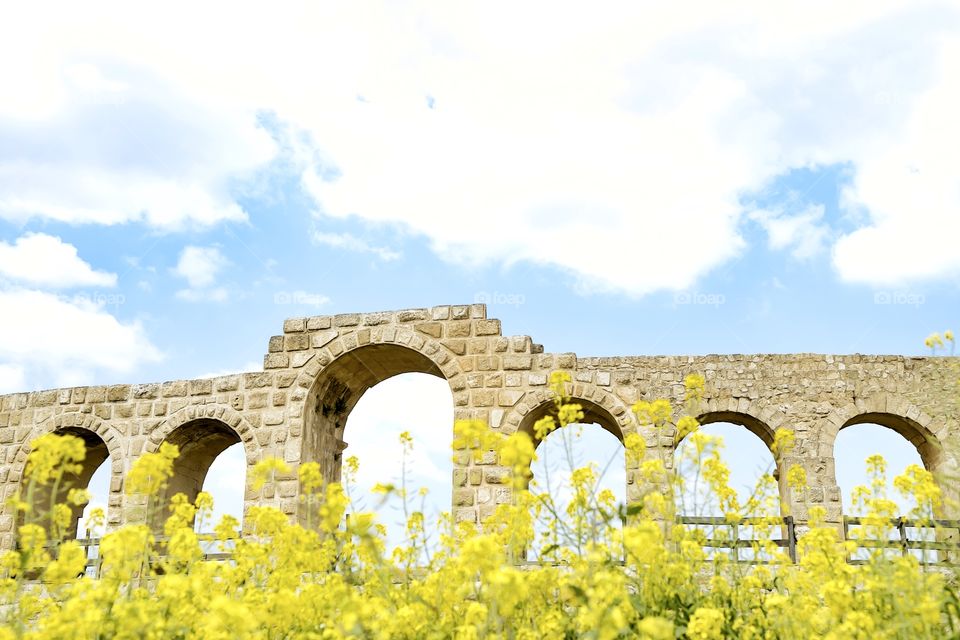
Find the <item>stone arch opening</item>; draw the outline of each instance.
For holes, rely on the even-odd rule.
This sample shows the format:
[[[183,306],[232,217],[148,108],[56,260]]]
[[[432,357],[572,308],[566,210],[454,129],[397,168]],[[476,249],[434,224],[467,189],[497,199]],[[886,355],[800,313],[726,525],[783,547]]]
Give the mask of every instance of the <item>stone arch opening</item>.
[[[627,503],[627,477],[623,430],[611,412],[594,401],[573,397],[568,402],[581,405],[584,415],[582,420],[555,430],[541,439],[536,438],[534,427],[537,421],[555,412],[555,405],[552,399],[544,400],[524,416],[517,430],[528,434],[535,444],[538,459],[531,464],[531,482],[536,481],[538,492],[551,494],[559,514],[564,514],[573,494],[569,478],[573,469],[591,465],[596,469],[597,477],[593,487],[594,497],[607,490],[613,494],[614,503],[605,515],[619,522],[619,506]],[[535,522],[534,530],[537,538],[526,552],[528,560],[537,557],[546,549],[555,546],[576,551],[577,532],[566,528],[566,518],[560,518],[559,538],[552,542],[542,536],[550,530],[547,521],[552,515]],[[594,524],[599,528],[602,524],[599,516]],[[609,531],[609,526],[603,526],[602,531]]]
[[[618,439],[622,445],[624,438],[624,433],[619,423],[612,413],[601,405],[593,401],[573,396],[568,402],[581,406],[584,416],[579,424],[596,424]],[[541,443],[535,436],[534,427],[537,421],[555,412],[555,402],[551,399],[546,399],[526,413],[521,420],[517,430],[527,433],[533,441],[536,447]]]
[[[884,427],[897,433],[910,443],[917,451],[925,468],[930,471],[936,471],[943,461],[943,447],[934,434],[915,420],[897,414],[882,412],[865,412],[850,418],[842,424],[838,432],[855,425],[868,424]]]
[[[412,348],[396,344],[373,344],[359,347],[341,355],[325,367],[318,375],[311,386],[305,401],[303,439],[301,460],[305,462],[318,462],[326,482],[338,482],[341,477],[343,453],[346,448],[345,429],[350,414],[366,391],[383,381],[404,373],[423,373],[447,380],[438,364],[422,353]]]
[[[408,541],[407,515],[414,511],[423,513],[426,537],[431,548],[438,542],[436,532],[440,514],[451,510],[453,500],[451,447],[453,438],[454,408],[449,385],[442,379],[425,373],[401,373],[375,385],[366,391],[350,413],[346,429],[350,442],[344,457],[355,456],[359,461],[359,470],[351,479],[350,491],[353,507],[360,511],[376,513],[377,520],[386,530],[387,551]],[[398,495],[385,496],[373,490],[377,484],[392,484],[399,488],[406,488],[407,503]],[[412,438],[411,448],[405,452],[400,439],[403,432]],[[420,488],[427,489],[426,495],[420,496]],[[371,433],[376,437],[363,437]]]
[[[943,449],[936,436],[917,422],[900,415],[883,412],[863,412],[852,417],[842,423],[833,439],[832,445],[837,481],[843,513],[847,515],[859,515],[852,501],[853,487],[871,484],[866,472],[866,457],[876,454],[882,455],[887,463],[887,477],[888,485],[911,464],[919,464],[929,471],[936,472],[943,461]],[[898,506],[902,515],[906,515],[916,504],[899,495],[888,486],[888,495]]]
[[[778,501],[777,511],[782,512],[787,503],[785,479],[781,478],[779,462],[773,452],[774,432],[770,426],[755,416],[742,412],[721,410],[704,412],[697,417],[701,430],[711,436],[719,436],[723,442],[721,457],[730,469],[729,486],[736,491],[742,509],[751,497],[759,497],[756,492],[760,479],[766,474],[771,474],[776,484],[775,489]],[[703,490],[703,484],[693,488],[689,476],[696,472],[690,461],[692,454],[687,436],[675,445],[674,464],[685,464],[688,468],[681,468],[686,482],[683,492],[677,496],[679,508],[684,515],[699,516],[714,516],[721,515],[715,502],[702,499],[710,496],[693,495]]]
[[[88,489],[95,473],[104,466],[110,456],[108,446],[101,436],[87,428],[75,426],[66,426],[55,429],[53,433],[60,435],[67,435],[79,438],[84,444],[86,453],[79,472],[64,474],[61,484],[57,488],[51,485],[33,487],[33,496],[29,496],[31,503],[31,512],[29,516],[20,515],[19,523],[32,522],[43,526],[50,537],[55,533],[50,518],[51,508],[56,504],[66,504],[68,494],[71,489]],[[79,535],[84,536],[86,531],[77,531],[87,503],[77,505],[70,505],[71,515],[68,525],[62,533],[65,539],[76,539]],[[30,476],[25,474],[25,484],[30,492]],[[107,496],[100,496],[104,500]]]
[[[917,421],[898,414],[886,412],[864,412],[852,416],[838,427],[831,443],[840,508],[844,520],[865,515],[871,508],[866,501],[855,500],[855,487],[864,486],[876,497],[882,497],[874,492],[880,491],[894,509],[886,515],[893,517],[915,518],[918,502],[911,496],[901,494],[894,486],[893,479],[904,472],[909,465],[918,465],[935,474],[944,462],[943,449],[935,435]],[[903,534],[910,541],[930,542],[955,540],[956,533],[950,530],[938,531],[928,527],[907,526],[901,531],[892,524],[885,530],[862,531],[854,524],[850,524],[851,529],[844,528],[848,536],[884,537],[891,541],[891,547],[883,552],[892,556],[901,553],[898,545]],[[885,460],[885,483],[880,484],[867,468],[867,457],[880,454]],[[908,552],[924,562],[938,557],[942,560],[949,558],[940,551],[928,551],[914,549]],[[868,558],[873,549],[860,547],[853,556],[862,560]],[[941,490],[948,490],[952,483],[940,482]],[[929,514],[924,507],[920,512],[921,518]],[[952,498],[944,494],[945,501]]]
[[[756,436],[765,444],[768,449],[772,449],[774,438],[774,432],[772,428],[758,418],[746,413],[730,411],[712,411],[701,414],[698,419],[701,425],[707,425],[715,423],[727,423],[737,425],[745,428]]]
[[[169,514],[169,506],[174,495],[182,493],[193,503],[203,487],[211,467],[216,459],[228,449],[243,442],[237,432],[223,421],[213,418],[197,418],[186,422],[170,431],[164,441],[179,447],[179,455],[174,462],[172,475],[153,513],[147,515],[153,529],[162,529],[164,523]],[[245,473],[243,478],[239,478],[235,485],[242,489],[245,485]]]

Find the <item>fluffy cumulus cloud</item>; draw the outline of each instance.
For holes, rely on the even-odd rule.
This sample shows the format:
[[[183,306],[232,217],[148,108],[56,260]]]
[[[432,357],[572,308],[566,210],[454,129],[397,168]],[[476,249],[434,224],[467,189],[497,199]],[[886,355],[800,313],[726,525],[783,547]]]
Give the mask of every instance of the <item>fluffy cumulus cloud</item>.
[[[12,242],[0,241],[0,385],[0,394],[32,388],[88,383],[96,377],[114,378],[133,371],[142,364],[159,361],[163,354],[151,343],[140,323],[125,323],[117,319],[107,306],[123,304],[123,294],[107,292],[87,292],[55,293],[51,291],[87,287],[114,287],[117,283],[117,275],[95,269],[80,257],[76,248],[56,237],[40,233],[28,233]]]
[[[173,273],[187,281],[189,288],[178,291],[176,295],[181,299],[193,302],[203,301],[207,300],[221,302],[227,300],[228,294],[225,288],[215,286],[219,273],[230,264],[230,263],[217,247],[209,247],[187,246],[182,250],[177,265],[172,269]]]
[[[312,241],[317,244],[350,251],[373,254],[383,261],[391,261],[400,258],[400,253],[387,247],[375,246],[352,234],[346,233],[333,233],[316,230],[311,235]]]
[[[23,4],[0,27],[0,73],[9,89],[0,110],[0,216],[109,223],[135,219],[166,228],[244,218],[236,187],[275,156],[275,144],[257,123],[260,112],[307,133],[316,149],[300,167],[302,183],[323,215],[397,224],[425,237],[445,259],[471,264],[531,262],[565,270],[580,288],[643,294],[657,289],[686,287],[712,268],[745,250],[743,197],[794,168],[847,164],[853,176],[842,206],[855,225],[848,232],[782,242],[783,249],[805,255],[828,243],[841,278],[868,283],[943,277],[959,268],[947,238],[958,236],[960,193],[956,171],[960,134],[955,118],[960,93],[958,12],[951,5],[897,0],[785,6],[758,1],[655,8],[635,3],[571,6],[531,3],[474,6],[288,4],[263,12],[234,4],[164,5],[151,13],[121,2],[68,7],[54,14]]]
[[[11,244],[0,240],[0,277],[27,284],[56,288],[67,288],[79,286],[112,287],[116,285],[117,278],[115,274],[95,270],[86,262],[79,257],[77,249],[73,245],[63,242],[60,238],[41,233],[27,233]]]
[[[25,382],[40,381],[59,386],[88,383],[95,374],[121,375],[134,370],[141,364],[159,361],[163,355],[150,341],[139,323],[123,323],[104,309],[103,305],[82,298],[68,299],[48,292],[13,289],[0,292],[0,377],[0,388],[7,391],[22,390]]]
[[[830,231],[827,225],[823,223],[824,205],[810,205],[801,212],[790,214],[779,211],[758,210],[750,213],[750,217],[758,222],[767,231],[769,247],[780,250],[788,249],[796,259],[808,259],[820,254],[824,248]]]

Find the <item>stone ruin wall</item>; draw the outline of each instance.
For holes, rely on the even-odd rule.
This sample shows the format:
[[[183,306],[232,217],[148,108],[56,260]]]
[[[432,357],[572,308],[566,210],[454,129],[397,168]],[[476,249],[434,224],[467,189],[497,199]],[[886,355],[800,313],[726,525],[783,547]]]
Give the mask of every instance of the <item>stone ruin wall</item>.
[[[281,335],[270,337],[262,371],[195,380],[53,389],[0,396],[0,486],[5,500],[20,489],[31,439],[50,431],[72,432],[87,439],[92,452],[107,450],[111,473],[107,528],[145,519],[144,502],[123,493],[124,476],[136,459],[168,439],[182,448],[171,488],[195,496],[214,457],[233,443],[243,442],[248,468],[264,457],[275,456],[289,463],[295,472],[255,491],[247,484],[244,506],[274,505],[294,517],[298,503],[297,464],[317,460],[328,480],[338,480],[345,443],[376,434],[351,433],[346,419],[366,389],[393,375],[419,371],[443,377],[450,386],[456,419],[482,419],[504,434],[529,427],[550,408],[549,374],[557,369],[571,373],[570,396],[584,406],[588,418],[620,437],[638,428],[629,407],[638,399],[669,398],[677,407],[682,403],[684,375],[698,372],[707,378],[701,421],[739,423],[770,443],[775,429],[793,429],[797,447],[777,465],[785,469],[797,462],[806,469],[809,485],[805,495],[793,495],[781,477],[781,498],[784,508],[803,522],[809,504],[823,505],[831,522],[841,521],[841,498],[835,475],[833,443],[841,427],[871,421],[895,429],[913,442],[930,470],[951,472],[956,466],[958,363],[956,358],[809,354],[674,356],[582,358],[573,353],[547,353],[527,336],[503,336],[499,320],[487,318],[484,304],[287,319]],[[505,469],[489,454],[477,462],[464,453],[452,465],[453,511],[456,520],[477,521],[511,498]],[[649,456],[672,455],[673,435],[644,429]],[[14,545],[15,518],[5,504],[0,515],[0,549]],[[635,469],[627,469],[627,496],[630,501],[641,495]]]

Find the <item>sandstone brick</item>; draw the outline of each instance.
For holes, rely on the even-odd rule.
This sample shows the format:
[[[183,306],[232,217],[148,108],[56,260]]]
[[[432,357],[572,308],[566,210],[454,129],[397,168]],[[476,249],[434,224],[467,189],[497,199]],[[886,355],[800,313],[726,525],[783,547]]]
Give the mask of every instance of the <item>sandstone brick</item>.
[[[111,385],[107,391],[107,402],[116,402],[125,401],[129,400],[131,385]]]
[[[332,325],[330,316],[315,316],[307,318],[306,329],[309,331],[315,331],[325,329],[329,329]]]
[[[347,314],[339,314],[334,316],[333,321],[333,327],[348,327],[360,325],[360,314],[349,313]]]
[[[397,312],[397,322],[403,322],[422,321],[428,319],[427,309],[410,309],[408,310],[404,310]]]
[[[416,330],[436,338],[441,338],[443,325],[439,322],[423,322],[415,325]]]
[[[309,334],[303,333],[293,334],[285,336],[285,351],[298,351],[307,349],[310,347],[311,337]]]
[[[306,318],[289,318],[284,321],[283,329],[284,333],[301,332],[306,330]]]
[[[487,320],[477,320],[475,324],[475,334],[478,336],[492,336],[499,335],[501,331],[501,325],[499,320]]]
[[[466,352],[466,341],[461,339],[454,339],[452,340],[443,340],[441,343],[452,352],[457,355],[464,355]]]
[[[264,369],[279,369],[288,367],[290,363],[289,355],[285,353],[272,353],[264,356]]]
[[[339,331],[335,330],[329,330],[316,333],[311,336],[311,346],[316,349],[324,347],[339,335]]]
[[[471,323],[468,321],[455,321],[447,323],[446,328],[446,335],[450,338],[463,338],[471,336]]]
[[[508,370],[529,370],[532,366],[532,358],[528,355],[519,355],[511,354],[502,356],[503,369]]]

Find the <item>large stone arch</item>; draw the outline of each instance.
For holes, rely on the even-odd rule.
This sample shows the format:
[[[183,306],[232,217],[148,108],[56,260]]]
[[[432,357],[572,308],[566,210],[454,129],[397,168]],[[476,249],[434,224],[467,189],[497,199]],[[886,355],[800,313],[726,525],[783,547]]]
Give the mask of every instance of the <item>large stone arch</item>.
[[[165,441],[178,446],[180,454],[174,462],[173,474],[158,504],[152,506],[155,512],[147,514],[147,520],[153,527],[160,529],[167,514],[164,508],[177,493],[183,493],[192,503],[202,489],[207,474],[214,460],[229,447],[242,442],[248,469],[259,460],[259,450],[250,424],[238,412],[227,406],[219,404],[205,404],[184,407],[170,416],[151,433],[144,448],[144,453],[155,453]],[[243,486],[247,486],[248,474],[244,475]]]
[[[734,398],[720,399],[708,398],[701,403],[697,417],[698,421],[703,425],[719,422],[726,422],[742,426],[758,437],[772,450],[775,433],[778,429],[785,427],[787,422],[785,414],[776,409],[766,407],[757,401],[744,398]]]
[[[444,379],[449,386],[455,406],[465,406],[468,401],[459,364],[439,342],[428,339],[405,328],[398,328],[394,331],[381,331],[366,344],[360,344],[356,341],[336,340],[320,351],[320,367],[312,377],[309,371],[302,372],[297,383],[307,391],[303,406],[303,431],[300,462],[319,462],[324,479],[330,482],[340,481],[342,454],[347,445],[344,431],[349,415],[367,390],[385,380],[404,373],[425,373]]]
[[[818,436],[818,451],[821,456],[833,458],[836,438],[842,429],[858,424],[876,424],[896,431],[917,449],[926,468],[932,472],[940,471],[949,462],[944,446],[948,431],[948,426],[945,421],[936,420],[905,399],[887,394],[878,394],[835,409],[821,424]]]
[[[786,416],[778,410],[766,408],[756,401],[742,398],[729,398],[727,399],[707,399],[701,403],[696,417],[699,423],[704,426],[716,423],[728,423],[741,426],[761,440],[772,456],[774,465],[772,475],[777,480],[781,512],[785,515],[790,512],[790,488],[785,476],[781,471],[781,467],[790,460],[781,452],[774,451],[775,432],[786,426]]]
[[[592,384],[578,383],[566,385],[565,393],[570,403],[578,404],[583,408],[585,422],[598,424],[622,442],[630,430],[631,414],[626,405],[618,397]],[[533,437],[532,427],[535,422],[548,413],[554,406],[555,396],[549,388],[527,391],[505,417],[505,432],[512,432],[520,430],[526,431]]]
[[[617,438],[622,443],[627,433],[628,414],[624,411],[619,418],[614,415],[617,405],[610,394],[601,393],[590,398],[571,395],[568,399],[569,403],[581,405],[584,416],[582,422],[597,424]],[[548,391],[527,392],[516,408],[516,431],[526,432],[534,441],[538,445],[533,429],[536,422],[542,418],[554,412],[555,404],[553,394]],[[606,407],[603,403],[604,398],[608,399]]]
[[[174,430],[192,421],[204,419],[220,421],[234,431],[239,439],[243,444],[248,463],[254,463],[259,460],[259,449],[256,442],[254,431],[248,421],[237,411],[226,405],[215,403],[196,405],[188,405],[173,413],[150,433],[144,445],[144,453],[155,453]]]
[[[584,416],[580,423],[587,424],[596,424],[623,443],[626,436],[629,432],[630,414],[623,403],[610,394],[591,385],[567,385],[565,401],[570,404],[576,404],[580,406]],[[533,442],[535,447],[539,447],[543,440],[537,438],[534,432],[535,422],[548,415],[555,415],[555,396],[550,389],[540,389],[526,393],[509,417],[506,432],[522,432],[527,434]],[[629,472],[625,480],[628,486],[623,489],[629,500],[629,485],[633,483]],[[626,465],[626,458],[624,453],[624,465]],[[527,480],[532,480],[532,474]]]
[[[820,425],[818,451],[820,455],[835,461],[835,445],[839,431],[858,424],[875,424],[895,431],[916,448],[926,469],[933,473],[946,498],[944,506],[948,517],[957,517],[956,502],[958,498],[956,483],[957,460],[955,451],[945,446],[949,437],[949,424],[941,418],[934,418],[906,399],[891,394],[879,393],[847,404],[834,410]],[[836,488],[837,501],[842,512],[843,498],[837,482],[835,464],[831,467],[832,476],[825,480]]]
[[[48,433],[59,433],[72,435],[83,440],[86,446],[86,454],[79,473],[67,476],[68,488],[87,488],[93,475],[105,461],[110,460],[111,478],[107,496],[100,496],[107,501],[107,521],[112,524],[119,522],[121,505],[119,497],[123,481],[124,461],[119,434],[114,428],[91,413],[69,412],[55,415],[36,425],[30,438],[21,445],[11,470],[11,479],[22,485],[25,480],[24,474],[26,461],[31,449],[31,443],[37,438]],[[86,505],[72,506],[71,522],[66,531],[66,538],[78,537],[77,525]],[[39,503],[33,506],[42,511],[48,509],[55,502],[61,502],[66,496],[65,491],[62,495],[37,497]]]
[[[631,415],[622,401],[611,394],[591,384],[580,383],[565,385],[565,394],[567,402],[580,405],[584,415],[583,423],[596,424],[615,437],[622,443],[630,431]],[[552,390],[544,388],[528,392],[521,398],[507,417],[504,431],[508,433],[519,432],[526,432],[533,441],[536,448],[541,442],[534,433],[535,422],[555,412],[555,396]],[[633,481],[632,473],[627,473],[627,495],[629,499],[629,486]]]

